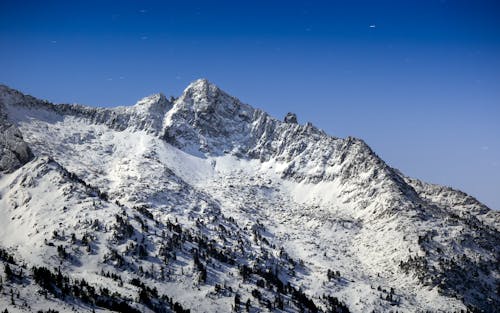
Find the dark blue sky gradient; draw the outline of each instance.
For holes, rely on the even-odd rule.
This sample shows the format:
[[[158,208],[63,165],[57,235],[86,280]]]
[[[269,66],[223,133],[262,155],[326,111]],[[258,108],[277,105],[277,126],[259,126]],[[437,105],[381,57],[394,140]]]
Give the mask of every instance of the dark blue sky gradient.
[[[207,78],[243,101],[281,118],[288,111],[297,112],[300,122],[309,121],[333,135],[342,137],[351,135],[362,138],[391,165],[414,177],[464,190],[493,208],[500,209],[500,1],[272,1],[188,1],[63,1],[4,1],[0,3],[0,82],[27,93],[56,102],[75,102],[98,106],[129,105],[145,95],[161,91],[168,95],[179,95],[189,82],[200,77]]]

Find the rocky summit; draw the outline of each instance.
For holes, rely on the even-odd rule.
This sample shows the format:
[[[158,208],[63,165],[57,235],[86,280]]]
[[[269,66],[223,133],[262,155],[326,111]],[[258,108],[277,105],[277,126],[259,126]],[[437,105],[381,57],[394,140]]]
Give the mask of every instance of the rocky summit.
[[[463,192],[414,179],[387,165],[362,139],[333,137],[309,123],[300,125],[296,115],[290,112],[282,121],[231,96],[204,78],[191,83],[178,98],[167,98],[162,93],[146,97],[133,106],[97,108],[73,104],[53,104],[0,85],[0,310],[11,312],[190,312],[496,312],[500,306],[500,214]]]

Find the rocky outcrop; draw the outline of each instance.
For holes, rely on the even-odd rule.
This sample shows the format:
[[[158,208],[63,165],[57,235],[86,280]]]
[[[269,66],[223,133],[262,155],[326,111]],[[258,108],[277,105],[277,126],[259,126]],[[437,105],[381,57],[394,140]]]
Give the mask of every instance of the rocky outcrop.
[[[288,112],[284,119],[284,121],[285,123],[298,124],[298,122],[296,114],[294,113]]]
[[[27,143],[23,139],[22,135],[18,128],[7,120],[7,117],[3,109],[3,106],[0,102],[0,173],[9,173],[15,170],[31,160],[33,155]]]

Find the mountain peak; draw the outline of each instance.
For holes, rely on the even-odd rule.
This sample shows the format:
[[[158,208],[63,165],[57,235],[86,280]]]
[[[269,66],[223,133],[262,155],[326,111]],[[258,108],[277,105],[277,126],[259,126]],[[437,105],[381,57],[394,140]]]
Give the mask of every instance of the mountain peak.
[[[414,180],[392,169],[361,139],[332,137],[308,123],[301,126],[292,112],[281,121],[232,97],[204,78],[191,83],[180,98],[169,102],[162,93],[145,97],[132,107],[98,108],[67,104],[53,105],[0,86],[0,226],[0,270],[10,268],[2,285],[17,292],[15,299],[0,293],[0,306],[15,311],[22,302],[33,308],[49,306],[65,312],[77,306],[81,311],[102,310],[143,311],[163,307],[170,311],[190,309],[194,312],[243,310],[243,298],[253,311],[264,310],[270,305],[283,312],[309,311],[348,312],[387,311],[494,312],[500,304],[498,293],[500,241],[500,214],[489,209],[468,195],[455,190]]]
[[[212,83],[206,79],[202,78],[197,80],[188,85],[188,86],[184,91],[181,98],[190,98],[196,101],[203,101],[205,102],[210,100],[216,98],[222,94],[226,95],[219,87]]]
[[[155,103],[163,103],[168,102],[167,98],[166,97],[163,93],[157,93],[145,97],[139,100],[135,105],[136,106],[145,105]]]
[[[205,78],[200,78],[190,83],[186,89],[195,88],[206,88],[212,85],[216,87],[216,86],[207,79]]]
[[[153,112],[162,112],[164,115],[172,106],[172,104],[163,93],[156,93],[143,98],[138,101],[133,107],[137,112],[143,111],[152,113]]]
[[[225,122],[229,122],[237,116],[237,112],[239,112],[243,106],[246,111],[254,111],[251,107],[243,104],[236,98],[223,91],[219,87],[205,79],[198,79],[190,84],[184,91],[182,95],[175,101],[173,113],[175,116],[175,112],[183,112],[188,115],[192,115],[192,119],[201,120],[206,119],[210,120],[216,118],[214,115],[225,118]]]
[[[251,120],[255,110],[248,105],[242,103],[236,98],[223,91],[217,86],[205,79],[198,79],[189,85],[175,102],[172,110],[168,112],[165,121],[165,137],[173,143],[175,141],[178,147],[192,146],[194,153],[200,146],[200,151],[207,152],[218,155],[225,151],[231,151],[235,145],[243,145],[242,139],[248,135]]]

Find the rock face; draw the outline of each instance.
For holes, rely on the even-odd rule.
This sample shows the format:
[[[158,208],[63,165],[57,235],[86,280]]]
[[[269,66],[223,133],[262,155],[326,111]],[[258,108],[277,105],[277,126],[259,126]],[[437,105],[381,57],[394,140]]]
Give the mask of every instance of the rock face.
[[[285,116],[284,121],[285,123],[298,124],[297,118],[296,114],[290,112]]]
[[[289,312],[370,312],[463,311],[494,312],[499,305],[500,215],[463,192],[409,178],[380,159],[363,140],[351,137],[337,139],[310,124],[298,125],[296,115],[289,112],[283,122],[238,100],[205,79],[191,83],[179,98],[168,100],[162,93],[146,97],[133,106],[112,108],[93,108],[80,105],[55,105],[0,86],[0,185],[0,273],[9,273],[2,288],[20,292],[17,302],[36,308],[70,311],[75,304],[82,312],[91,310],[166,312],[188,309],[195,312],[209,311],[278,310]],[[15,310],[9,295],[0,292],[0,307]]]
[[[0,172],[9,173],[20,167],[32,159],[33,155],[27,144],[25,143],[19,130],[14,126],[3,121],[0,121]]]
[[[0,173],[10,173],[17,169],[32,159],[33,155],[30,149],[24,140],[21,133],[17,127],[11,123],[9,121],[6,114],[3,103],[6,102],[6,96],[5,87],[0,86],[0,94],[5,95],[0,100]]]

